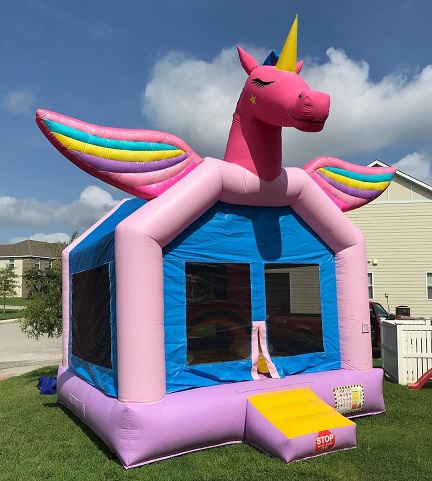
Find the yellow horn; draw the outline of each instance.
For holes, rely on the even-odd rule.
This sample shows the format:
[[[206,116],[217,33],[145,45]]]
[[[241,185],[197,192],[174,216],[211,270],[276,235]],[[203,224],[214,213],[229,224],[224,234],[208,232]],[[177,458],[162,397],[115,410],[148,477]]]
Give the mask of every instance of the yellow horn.
[[[297,44],[298,22],[298,14],[293,23],[284,45],[278,60],[275,66],[276,69],[283,71],[292,72],[296,72],[297,54]]]

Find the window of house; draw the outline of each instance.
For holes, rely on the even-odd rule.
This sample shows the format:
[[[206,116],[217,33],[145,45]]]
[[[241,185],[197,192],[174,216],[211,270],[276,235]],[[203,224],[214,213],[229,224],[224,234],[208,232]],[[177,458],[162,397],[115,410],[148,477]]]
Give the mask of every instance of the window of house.
[[[15,267],[15,265],[14,258],[10,258],[9,261],[9,268],[14,269]]]
[[[266,305],[268,340],[268,345],[271,356],[281,356],[294,355],[324,351],[323,344],[320,290],[319,265],[268,264],[265,267]]]
[[[427,277],[426,281],[427,291],[427,299],[432,300],[432,272],[428,272],[426,275]]]
[[[251,309],[250,266],[247,264],[186,262],[186,319],[187,341],[187,364],[193,364],[212,363],[245,359],[250,358]]]
[[[35,269],[38,269],[39,271],[40,267],[40,258],[35,258]]]
[[[374,297],[374,287],[373,278],[373,274],[374,273],[370,272],[366,275],[368,275],[368,291],[369,299],[373,299]]]

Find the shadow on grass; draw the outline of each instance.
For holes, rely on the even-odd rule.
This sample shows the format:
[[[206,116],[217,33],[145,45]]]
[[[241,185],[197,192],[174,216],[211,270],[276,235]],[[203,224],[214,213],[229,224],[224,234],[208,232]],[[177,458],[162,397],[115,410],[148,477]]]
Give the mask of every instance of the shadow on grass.
[[[106,445],[89,426],[84,423],[81,419],[76,416],[68,409],[64,405],[59,402],[56,394],[51,395],[41,395],[43,398],[43,407],[50,409],[54,409],[59,410],[68,417],[97,448],[101,452],[109,459],[122,466],[121,463],[117,457]],[[40,376],[41,377],[47,377],[56,376],[58,368],[57,366],[46,366],[22,375],[23,378],[30,384],[34,384],[36,390]]]
[[[45,407],[50,408],[56,408],[61,410],[81,431],[97,448],[100,452],[104,454],[107,458],[122,466],[121,462],[117,457],[97,435],[94,431],[76,416],[68,409],[62,404],[57,401],[53,402],[49,402],[45,403]]]
[[[40,377],[47,377],[56,376],[57,374],[58,367],[56,366],[47,366],[40,368],[21,375],[21,377],[27,381],[37,383]]]

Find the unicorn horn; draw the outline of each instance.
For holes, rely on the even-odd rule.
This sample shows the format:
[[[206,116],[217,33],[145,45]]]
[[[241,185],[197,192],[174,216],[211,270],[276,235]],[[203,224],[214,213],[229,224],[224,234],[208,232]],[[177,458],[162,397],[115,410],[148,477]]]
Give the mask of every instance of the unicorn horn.
[[[298,14],[296,17],[292,25],[278,60],[275,66],[276,69],[283,71],[292,72],[296,72],[297,50],[297,44],[298,22]]]

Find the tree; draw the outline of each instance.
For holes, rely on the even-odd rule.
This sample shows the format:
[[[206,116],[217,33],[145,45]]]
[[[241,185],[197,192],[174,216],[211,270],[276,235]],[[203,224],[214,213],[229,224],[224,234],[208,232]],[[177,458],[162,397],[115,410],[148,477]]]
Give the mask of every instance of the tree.
[[[62,333],[62,278],[61,251],[78,237],[75,231],[68,242],[59,242],[52,245],[54,260],[51,267],[44,270],[35,269],[31,269],[25,273],[24,278],[25,285],[29,291],[30,298],[26,306],[20,313],[21,317],[18,322],[22,331],[28,337],[37,339],[44,334],[50,337],[59,337]]]
[[[18,283],[16,280],[18,277],[13,268],[9,266],[0,269],[0,294],[3,300],[3,314],[6,310],[6,297],[13,297],[17,295],[16,290]]]

